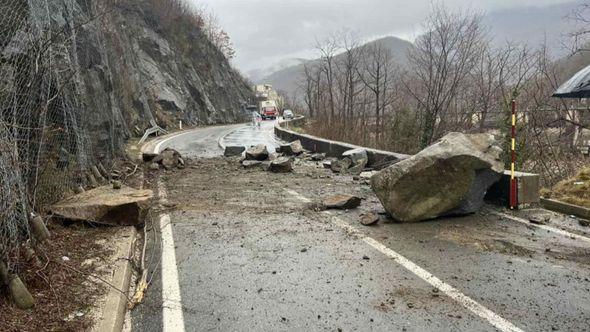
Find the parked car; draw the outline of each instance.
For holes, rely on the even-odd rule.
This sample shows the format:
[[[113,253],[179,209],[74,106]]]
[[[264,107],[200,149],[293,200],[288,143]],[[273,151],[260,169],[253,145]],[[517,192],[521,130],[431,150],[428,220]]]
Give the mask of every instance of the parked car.
[[[288,110],[284,110],[283,115],[283,119],[287,120],[288,119],[293,119],[294,117],[294,115],[292,111],[287,109]]]

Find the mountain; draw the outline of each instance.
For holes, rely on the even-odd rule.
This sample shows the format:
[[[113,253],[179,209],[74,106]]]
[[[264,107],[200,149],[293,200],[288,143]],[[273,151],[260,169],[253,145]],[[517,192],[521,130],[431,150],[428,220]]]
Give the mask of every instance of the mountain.
[[[246,76],[252,81],[257,84],[263,84],[266,77],[274,73],[287,68],[302,64],[307,60],[300,58],[286,58],[267,67],[257,68],[246,72]]]
[[[301,81],[304,76],[304,69],[305,64],[316,62],[320,60],[307,60],[295,65],[276,71],[262,79],[263,83],[271,84],[276,90],[288,95],[289,96],[293,96],[297,95]],[[401,66],[407,65],[408,61],[407,55],[409,50],[413,47],[412,43],[396,37],[388,36],[367,43],[359,47],[368,47],[380,44],[385,50],[389,50],[395,63]],[[336,56],[337,61],[344,56],[341,54]]]

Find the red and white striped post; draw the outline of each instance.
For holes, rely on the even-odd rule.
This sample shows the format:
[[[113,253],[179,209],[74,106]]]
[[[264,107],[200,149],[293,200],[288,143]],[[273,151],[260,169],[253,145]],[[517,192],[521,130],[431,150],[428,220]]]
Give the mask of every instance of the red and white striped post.
[[[513,99],[511,102],[511,107],[512,111],[511,120],[512,125],[511,128],[511,169],[510,192],[510,209],[518,209],[517,184],[517,180],[515,176],[516,153],[515,149],[516,145],[516,101]]]

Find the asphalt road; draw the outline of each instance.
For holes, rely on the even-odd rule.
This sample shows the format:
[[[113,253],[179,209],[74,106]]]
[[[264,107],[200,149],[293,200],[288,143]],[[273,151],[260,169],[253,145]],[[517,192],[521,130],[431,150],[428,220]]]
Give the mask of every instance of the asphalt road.
[[[298,164],[294,174],[282,175],[243,170],[222,159],[196,160],[184,173],[171,175],[165,186],[169,200],[180,204],[161,225],[162,233],[152,233],[154,243],[164,243],[162,251],[149,252],[152,257],[163,257],[143,304],[131,313],[132,329],[136,331],[324,331],[556,331],[590,331],[590,237],[568,217],[552,214],[549,224],[544,228],[499,216],[496,208],[490,207],[476,215],[413,224],[381,223],[374,227],[363,227],[357,222],[361,213],[380,210],[380,206],[368,186],[345,176],[330,177],[319,165]],[[222,154],[218,144],[247,146],[262,143],[273,147],[278,143],[272,135],[272,122],[265,122],[260,129],[241,126],[209,127],[163,141],[159,148],[170,146],[192,157],[212,157]],[[366,198],[356,211],[332,213],[310,211],[307,205],[332,193],[352,193]],[[542,210],[520,211],[521,215],[548,214]],[[559,229],[582,235],[577,237],[553,231]]]

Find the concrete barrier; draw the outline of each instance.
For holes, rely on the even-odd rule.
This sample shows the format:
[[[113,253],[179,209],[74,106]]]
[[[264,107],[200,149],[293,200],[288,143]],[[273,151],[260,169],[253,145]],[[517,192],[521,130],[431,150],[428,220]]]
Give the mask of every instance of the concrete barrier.
[[[538,204],[540,200],[539,190],[540,186],[540,175],[531,173],[519,172],[515,172],[515,176],[517,184],[517,198],[518,206],[520,207],[532,204]],[[488,191],[486,195],[486,200],[499,205],[508,206],[509,204],[511,173],[510,171],[506,170],[499,181],[494,184]]]
[[[541,205],[546,209],[562,213],[568,215],[572,215],[589,220],[590,220],[590,209],[583,207],[571,204],[550,199],[541,198]]]
[[[329,140],[310,135],[298,133],[287,128],[290,127],[302,127],[306,121],[306,117],[299,117],[292,120],[281,122],[274,128],[276,136],[285,141],[290,142],[300,140],[303,147],[307,150],[319,153],[324,153],[329,157],[341,157],[342,153],[352,149],[361,148],[367,150],[368,162],[367,166],[378,169],[383,167],[400,161],[409,157],[409,155],[402,154],[386,151],[368,148],[342,142]]]

